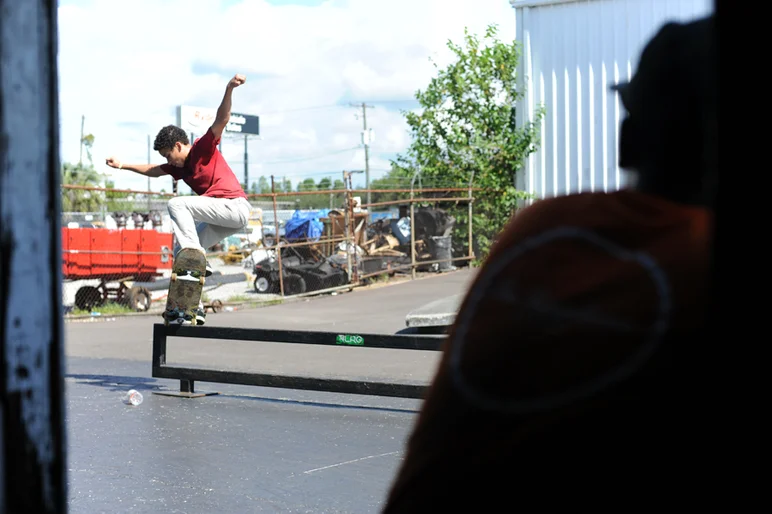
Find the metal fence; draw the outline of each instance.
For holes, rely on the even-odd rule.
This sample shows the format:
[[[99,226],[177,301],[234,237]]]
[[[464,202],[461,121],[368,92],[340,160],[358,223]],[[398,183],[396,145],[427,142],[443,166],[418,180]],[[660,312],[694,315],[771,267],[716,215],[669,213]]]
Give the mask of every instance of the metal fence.
[[[470,188],[369,190],[372,204],[363,204],[360,199],[368,197],[368,191],[349,188],[343,190],[287,192],[248,195],[254,212],[247,226],[207,249],[207,258],[215,273],[205,281],[203,302],[207,311],[228,310],[247,303],[268,301],[288,296],[321,294],[350,288],[400,275],[414,278],[420,273],[448,272],[475,259],[471,218],[474,191]],[[64,185],[61,194],[69,200],[64,204],[76,208],[62,213],[63,299],[66,314],[101,316],[130,311],[164,310],[172,267],[173,229],[165,206],[172,194]]]

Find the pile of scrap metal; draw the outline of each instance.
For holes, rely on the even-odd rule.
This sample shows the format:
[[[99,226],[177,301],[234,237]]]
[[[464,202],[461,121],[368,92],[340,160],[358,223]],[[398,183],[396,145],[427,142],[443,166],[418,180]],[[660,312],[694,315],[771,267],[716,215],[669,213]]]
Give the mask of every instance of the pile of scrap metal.
[[[285,296],[335,288],[347,284],[349,280],[347,271],[331,257],[327,257],[322,249],[324,242],[320,240],[324,230],[324,225],[319,219],[326,219],[329,210],[303,212],[297,210],[286,224],[286,237],[282,238],[282,244],[299,243],[303,246],[283,246],[281,253],[281,273],[275,247],[270,246],[254,251],[249,259],[245,259],[244,267],[251,267],[254,277],[253,285],[256,292],[263,294],[278,294],[282,285]]]
[[[271,248],[255,252],[248,262],[257,262],[252,266],[253,280],[254,291],[261,294],[278,294],[283,284],[284,295],[293,295],[335,288],[349,283],[347,272],[332,259],[324,256],[313,248],[309,247],[283,247],[281,254],[282,258],[281,267],[281,284],[280,280],[280,269],[275,249]]]
[[[411,245],[411,225],[409,215],[404,215],[397,219],[380,219],[367,227],[366,239],[361,245],[363,255],[360,274],[368,274],[380,271],[397,272],[409,272]],[[451,257],[448,251],[443,254],[442,249],[449,246],[449,239],[455,224],[455,219],[440,208],[423,207],[414,210],[415,219],[413,224],[415,231],[415,240],[416,262],[435,261]],[[432,265],[418,266],[417,270],[439,269],[436,262]],[[438,241],[447,241],[445,245],[438,244]]]
[[[349,284],[349,265],[351,276],[360,278],[383,273],[409,273],[411,264],[411,223],[406,211],[399,218],[381,219],[366,226],[367,212],[354,212],[350,219],[338,210],[324,210],[316,212],[297,212],[287,224],[286,238],[282,238],[283,244],[300,243],[300,246],[283,246],[282,255],[281,278],[285,293],[290,295],[334,288]],[[414,224],[417,271],[450,269],[450,237],[456,220],[443,210],[436,208],[419,208],[414,210],[415,218]],[[254,290],[259,293],[279,293],[279,266],[275,248],[270,245],[254,251],[242,264],[253,272]],[[341,240],[351,233],[351,244]],[[347,219],[350,229],[346,230]],[[444,263],[436,262],[445,259]]]

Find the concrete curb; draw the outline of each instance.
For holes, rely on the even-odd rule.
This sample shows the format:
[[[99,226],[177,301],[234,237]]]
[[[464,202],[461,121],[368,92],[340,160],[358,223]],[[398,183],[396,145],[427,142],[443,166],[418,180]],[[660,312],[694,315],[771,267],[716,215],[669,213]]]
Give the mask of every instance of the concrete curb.
[[[449,307],[442,307],[442,303],[449,299],[439,299],[408,314],[409,319],[412,315],[418,325],[408,323],[408,327],[433,327],[442,326],[448,320],[455,317],[455,312]],[[108,320],[121,317],[142,317],[155,316],[160,318],[163,309],[153,309],[143,312],[132,312],[109,314],[102,314],[98,316],[85,315],[73,316],[64,315],[64,322],[76,322]],[[269,300],[262,302],[248,302],[228,304],[223,302],[223,306],[243,307],[245,309],[252,309],[263,308],[275,305],[309,300],[317,296],[313,292],[298,296],[279,297],[275,300]],[[415,281],[408,277],[403,280],[396,280],[384,282],[378,282],[367,285],[356,285],[348,289],[343,289],[338,293],[354,293],[378,288],[394,286],[402,283]],[[467,268],[458,269],[441,273],[428,273],[423,276],[417,276],[415,282],[462,271]],[[429,311],[423,314],[424,310],[436,304],[434,310],[445,310],[440,314],[433,314]],[[328,296],[328,294],[320,294],[319,296]]]
[[[445,327],[449,326],[453,324],[465,294],[460,294],[438,299],[410,312],[406,317],[406,326],[410,328]]]
[[[164,309],[153,309],[143,312],[132,312],[109,314],[101,314],[97,316],[88,315],[70,316],[64,315],[64,322],[75,322],[89,320],[112,319],[121,317],[143,317],[156,316],[160,318]],[[304,298],[286,297],[279,301],[275,301],[235,303],[229,304],[223,302],[223,306],[242,307],[246,306],[247,309],[254,308],[263,308],[275,305],[289,303],[302,300]]]

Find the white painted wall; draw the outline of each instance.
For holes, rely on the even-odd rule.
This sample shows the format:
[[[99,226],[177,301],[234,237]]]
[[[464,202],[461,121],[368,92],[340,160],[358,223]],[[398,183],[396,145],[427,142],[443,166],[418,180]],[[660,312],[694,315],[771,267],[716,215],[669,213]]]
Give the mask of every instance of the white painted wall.
[[[511,0],[516,13],[517,39],[523,51],[519,69],[520,88],[526,87],[526,94],[518,106],[517,118],[520,125],[533,118],[534,111],[541,103],[547,110],[541,125],[540,150],[528,159],[525,167],[518,175],[517,186],[541,198],[586,191],[613,191],[625,186],[624,173],[618,167],[618,129],[625,110],[609,87],[612,83],[631,78],[644,44],[668,21],[688,21],[713,12],[713,0]]]

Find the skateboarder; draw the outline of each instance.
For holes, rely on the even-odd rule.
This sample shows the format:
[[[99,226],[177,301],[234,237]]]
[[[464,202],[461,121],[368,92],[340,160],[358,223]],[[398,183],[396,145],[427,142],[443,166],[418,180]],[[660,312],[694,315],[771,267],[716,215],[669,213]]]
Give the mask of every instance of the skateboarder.
[[[247,197],[234,173],[218,149],[218,144],[230,118],[233,90],[246,82],[245,75],[236,74],[227,84],[225,93],[212,125],[203,136],[191,143],[186,133],[182,128],[172,125],[164,126],[156,136],[154,147],[166,160],[167,164],[125,164],[115,157],[106,158],[106,165],[118,169],[124,169],[149,177],[171,176],[176,180],[183,180],[198,195],[174,197],[168,201],[168,208],[176,241],[174,251],[175,257],[181,248],[195,248],[205,252],[207,248],[247,226],[252,211]],[[205,322],[204,306],[200,303],[197,315],[199,325]],[[212,274],[211,267],[207,261],[206,277]]]

